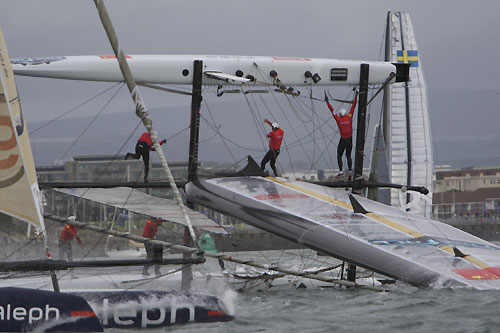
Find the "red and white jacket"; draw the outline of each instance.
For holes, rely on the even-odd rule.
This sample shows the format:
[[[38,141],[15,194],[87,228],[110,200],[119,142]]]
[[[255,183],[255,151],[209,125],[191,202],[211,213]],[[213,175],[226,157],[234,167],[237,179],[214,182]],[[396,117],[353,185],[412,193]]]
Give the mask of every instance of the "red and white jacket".
[[[269,144],[269,148],[275,150],[280,149],[284,135],[284,133],[283,129],[279,128],[277,130],[273,131],[266,135],[266,137],[270,138]],[[265,121],[272,127],[272,123],[266,119]]]
[[[353,132],[352,127],[352,119],[355,108],[357,104],[357,95],[356,95],[349,112],[346,116],[342,116],[342,117],[334,113],[334,109],[328,101],[326,102],[333,116],[337,123],[341,137],[344,138],[348,138],[352,137]]]
[[[151,138],[149,132],[145,131],[138,140],[139,141],[141,141],[147,144],[149,148],[149,150],[154,151],[155,151],[155,148],[153,148],[153,143]],[[157,142],[161,145],[165,143],[163,140],[161,140]]]

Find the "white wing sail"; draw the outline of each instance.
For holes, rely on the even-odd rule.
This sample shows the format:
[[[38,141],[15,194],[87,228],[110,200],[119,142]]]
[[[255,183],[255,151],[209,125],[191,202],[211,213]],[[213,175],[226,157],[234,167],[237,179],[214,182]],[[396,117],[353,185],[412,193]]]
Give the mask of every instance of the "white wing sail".
[[[0,29],[0,211],[32,224],[43,230],[45,229],[41,209],[40,193],[36,177],[36,173],[26,124],[23,115],[11,65],[3,35]]]
[[[393,183],[424,186],[431,192],[425,197],[417,193],[408,194],[413,205],[406,207],[407,201],[407,195],[401,195],[401,191],[392,188],[390,201],[391,205],[408,208],[412,212],[419,212],[430,218],[432,205],[433,173],[433,158],[426,85],[423,74],[422,64],[416,42],[409,14],[402,12],[389,12],[387,22],[386,51],[386,61],[410,64],[410,82],[393,84],[387,87],[385,92],[390,95],[386,99],[384,115],[384,137],[388,154],[389,181]]]

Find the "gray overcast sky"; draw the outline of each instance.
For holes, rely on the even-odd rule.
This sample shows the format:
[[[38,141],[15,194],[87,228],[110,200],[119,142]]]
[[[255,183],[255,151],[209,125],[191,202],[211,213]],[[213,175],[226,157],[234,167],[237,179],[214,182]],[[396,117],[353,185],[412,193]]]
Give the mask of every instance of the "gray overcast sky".
[[[471,101],[471,106],[477,106],[473,114],[490,124],[498,121],[500,96],[500,66],[497,59],[500,52],[499,22],[500,0],[429,0],[411,1],[395,0],[301,1],[289,0],[283,1],[255,0],[251,1],[223,0],[176,1],[160,0],[137,1],[109,0],[105,2],[125,53],[132,54],[222,54],[300,56],[323,58],[379,60],[387,10],[410,12],[428,87],[434,136],[453,138],[451,131],[473,138],[476,133],[493,135],[493,127],[471,124],[463,116],[470,110],[445,109],[448,101],[440,100],[441,92],[448,89],[490,92],[492,99],[487,107],[481,107],[481,101]],[[113,54],[100,22],[92,0],[0,0],[0,23],[12,58],[21,57],[96,54]],[[50,119],[106,88],[109,84],[51,80],[19,77],[17,81],[27,119],[32,122]],[[157,98],[158,94],[146,92],[144,97],[149,108],[169,105],[185,105],[190,101],[185,97],[172,96]],[[118,108],[131,109],[131,101],[124,100]],[[449,122],[446,117],[458,118]]]

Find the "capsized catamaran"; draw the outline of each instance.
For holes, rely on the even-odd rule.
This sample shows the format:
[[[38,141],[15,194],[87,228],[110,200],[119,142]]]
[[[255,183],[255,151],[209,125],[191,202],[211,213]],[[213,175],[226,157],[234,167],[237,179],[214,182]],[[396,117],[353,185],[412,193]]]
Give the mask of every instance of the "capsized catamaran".
[[[254,226],[303,245],[379,273],[422,287],[459,285],[480,289],[500,289],[500,247],[445,224],[420,215],[401,212],[398,208],[387,206],[348,192],[304,182],[271,177],[229,177],[225,178],[203,179],[186,184],[185,190],[189,199],[226,214],[237,217]]]
[[[248,223],[298,243],[371,270],[423,287],[450,285],[466,286],[479,289],[496,289],[500,287],[500,264],[499,247],[422,215],[407,213],[344,191],[307,183],[280,178],[253,176],[241,176],[209,179],[192,179],[185,189],[188,199],[227,214],[240,218]],[[295,86],[342,85],[358,85],[363,80],[365,86],[408,81],[408,65],[403,61],[397,63],[335,60],[305,58],[226,56],[142,56],[128,55],[127,59],[138,83],[194,84],[197,62],[203,64],[199,81],[203,78],[203,84],[239,84],[246,88],[255,85],[275,85],[283,92]],[[115,56],[83,56],[50,58],[20,59],[14,61],[15,73],[21,75],[97,81],[122,81]],[[369,65],[362,78],[362,66]]]

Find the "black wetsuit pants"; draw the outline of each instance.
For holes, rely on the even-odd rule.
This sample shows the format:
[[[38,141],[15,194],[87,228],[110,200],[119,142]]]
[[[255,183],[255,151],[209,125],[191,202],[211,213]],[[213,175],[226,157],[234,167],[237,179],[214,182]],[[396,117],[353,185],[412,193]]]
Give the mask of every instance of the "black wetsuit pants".
[[[278,177],[278,172],[277,172],[275,164],[278,156],[280,152],[280,149],[269,149],[269,150],[266,154],[261,162],[261,168],[264,172],[266,164],[270,161],[270,165],[273,171],[275,176]]]
[[[148,177],[149,171],[149,148],[148,144],[142,141],[138,141],[135,148],[135,154],[130,154],[129,152],[126,156],[131,158],[138,159],[142,157],[144,164],[144,180],[146,181]]]
[[[342,154],[343,156],[344,151],[346,151],[346,155],[348,167],[350,172],[352,169],[352,160],[351,156],[352,148],[352,136],[348,138],[340,138],[337,149],[337,158],[340,172],[341,171],[343,170]]]
[[[72,252],[72,246],[70,242],[66,241],[59,240],[59,257],[62,261],[64,258],[64,256],[67,260],[68,261],[73,261]]]
[[[147,255],[147,259],[151,259],[156,258],[154,259],[162,260],[163,258],[163,246],[154,244],[152,244],[145,242],[145,247]],[[150,266],[152,266],[148,264],[143,267],[143,273],[145,276],[148,272]],[[158,275],[160,274],[160,265],[155,265],[155,274]]]

